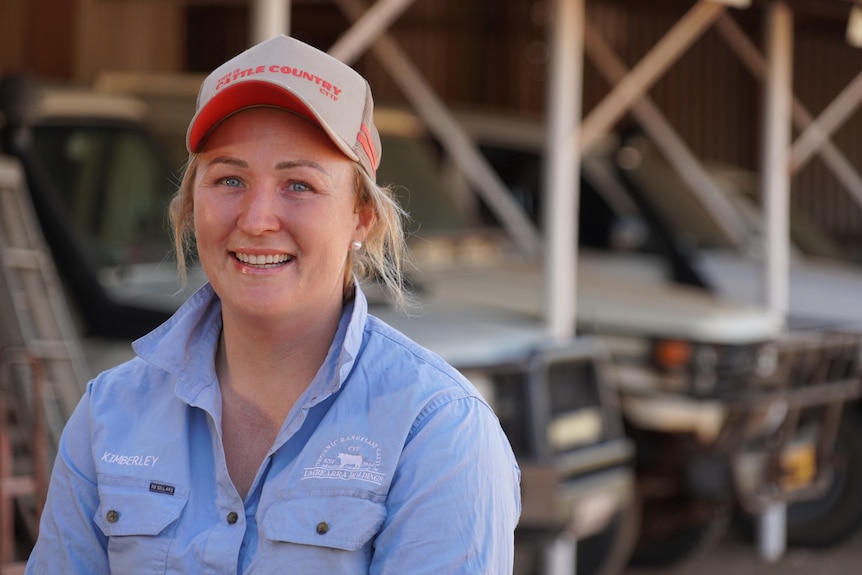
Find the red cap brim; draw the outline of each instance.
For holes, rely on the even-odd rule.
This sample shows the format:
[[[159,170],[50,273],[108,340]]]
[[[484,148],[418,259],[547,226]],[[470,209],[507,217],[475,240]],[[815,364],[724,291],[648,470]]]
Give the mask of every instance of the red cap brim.
[[[198,112],[192,122],[188,135],[188,141],[189,149],[194,152],[198,151],[203,140],[214,127],[229,116],[243,109],[260,106],[272,106],[286,109],[301,115],[317,124],[321,124],[310,110],[296,95],[281,87],[266,81],[251,81],[247,80],[225,88],[208,101]]]

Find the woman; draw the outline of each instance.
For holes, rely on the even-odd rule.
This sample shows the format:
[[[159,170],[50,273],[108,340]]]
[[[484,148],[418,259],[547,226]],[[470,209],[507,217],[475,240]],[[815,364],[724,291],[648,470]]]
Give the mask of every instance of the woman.
[[[181,270],[186,248],[192,238],[209,283],[191,297],[168,322],[133,344],[138,357],[94,378],[64,431],[37,542],[27,567],[27,573],[511,573],[514,531],[520,509],[517,463],[495,416],[473,387],[449,365],[369,314],[357,279],[377,277],[401,300],[400,257],[403,244],[399,209],[388,192],[374,184],[381,146],[372,121],[372,98],[365,79],[327,54],[282,35],[254,47],[224,64],[204,81],[188,134],[189,162],[171,212]]]

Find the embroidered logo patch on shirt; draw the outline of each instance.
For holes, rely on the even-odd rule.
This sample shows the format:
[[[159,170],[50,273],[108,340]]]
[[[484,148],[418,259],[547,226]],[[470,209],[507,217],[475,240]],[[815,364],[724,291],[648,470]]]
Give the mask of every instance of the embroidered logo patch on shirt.
[[[385,479],[385,475],[379,471],[382,455],[382,451],[377,442],[369,438],[356,435],[343,436],[328,443],[316,460],[314,466],[304,468],[302,480],[313,479],[356,480],[381,485]]]

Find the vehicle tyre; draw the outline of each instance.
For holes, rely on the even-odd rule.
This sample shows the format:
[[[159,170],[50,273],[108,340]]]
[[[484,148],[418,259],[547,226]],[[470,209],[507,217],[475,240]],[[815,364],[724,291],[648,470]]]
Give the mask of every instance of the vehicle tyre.
[[[632,499],[625,507],[616,513],[606,528],[592,536],[577,541],[575,575],[619,575],[626,567],[635,544],[639,527],[639,505]],[[554,535],[545,531],[520,529],[515,533],[515,560],[513,575],[533,575],[547,572],[546,557],[545,553],[552,542]]]
[[[663,501],[652,505],[646,504],[642,510],[640,535],[630,559],[630,565],[637,567],[652,568],[662,568],[672,566],[706,551],[714,547],[727,531],[731,513],[729,504],[719,503],[701,503],[681,501],[671,503]],[[688,518],[683,522],[674,520],[667,521],[672,516]]]
[[[859,529],[862,519],[862,427],[862,418],[858,412],[849,409],[844,412],[836,438],[833,474],[833,480],[827,491],[818,498],[789,505],[787,511],[787,545],[795,547],[820,548],[831,547],[842,542]],[[756,537],[756,517],[743,513],[740,522],[741,531],[750,541]]]
[[[640,524],[639,505],[633,500],[617,513],[609,525],[602,531],[577,543],[576,575],[619,575],[627,565],[636,543]]]

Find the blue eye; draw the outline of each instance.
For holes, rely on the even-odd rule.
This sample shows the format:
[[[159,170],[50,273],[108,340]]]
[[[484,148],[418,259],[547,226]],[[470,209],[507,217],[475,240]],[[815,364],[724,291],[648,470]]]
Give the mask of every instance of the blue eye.
[[[236,177],[225,177],[220,180],[221,184],[231,187],[236,187],[241,185],[241,180]]]
[[[289,189],[293,191],[301,192],[305,192],[312,191],[312,189],[309,185],[304,182],[298,181],[294,181],[289,184]]]

